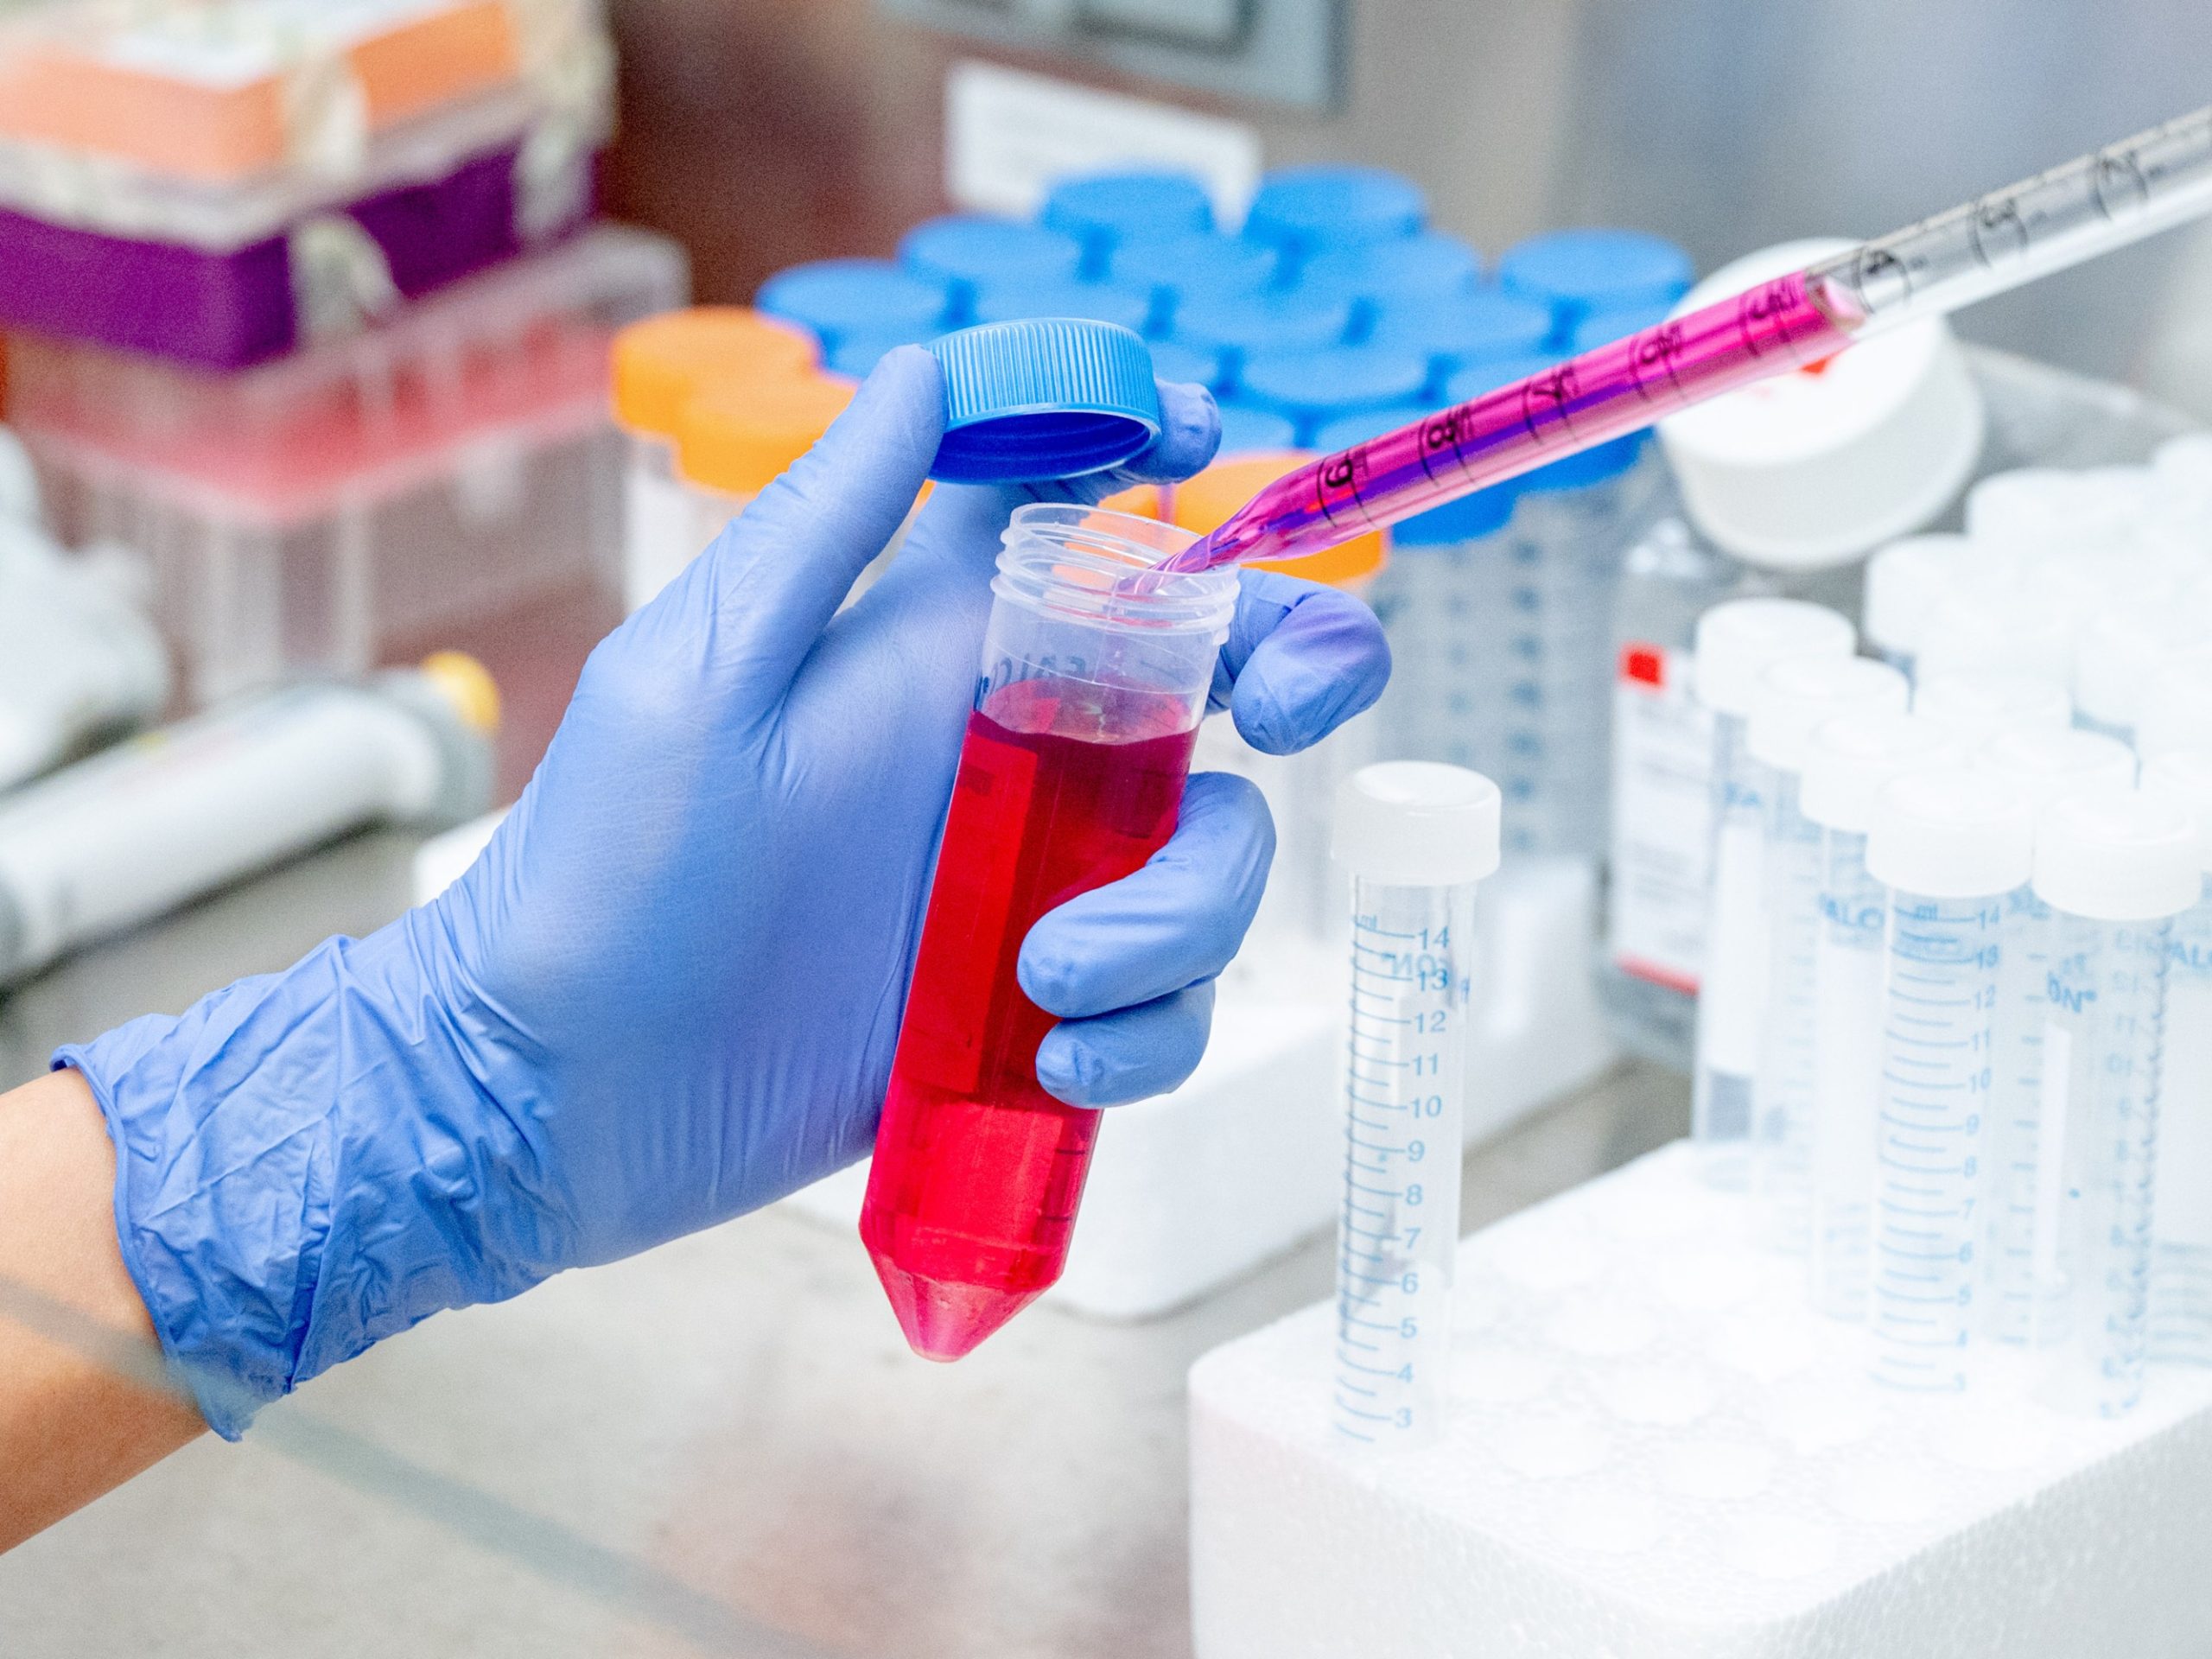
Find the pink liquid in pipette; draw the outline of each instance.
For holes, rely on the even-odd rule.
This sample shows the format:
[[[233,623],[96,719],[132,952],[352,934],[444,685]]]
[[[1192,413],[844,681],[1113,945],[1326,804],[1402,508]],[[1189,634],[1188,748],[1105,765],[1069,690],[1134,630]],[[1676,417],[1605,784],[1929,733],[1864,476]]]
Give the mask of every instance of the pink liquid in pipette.
[[[1771,281],[1708,307],[1590,351],[1552,368],[1295,470],[1269,486],[1218,528],[1163,564],[1162,569],[1200,569],[1257,559],[1292,559],[1313,553],[1648,425],[1662,416],[1740,385],[1825,359],[1848,343],[1854,316],[1830,295],[1816,300],[1802,271]]]

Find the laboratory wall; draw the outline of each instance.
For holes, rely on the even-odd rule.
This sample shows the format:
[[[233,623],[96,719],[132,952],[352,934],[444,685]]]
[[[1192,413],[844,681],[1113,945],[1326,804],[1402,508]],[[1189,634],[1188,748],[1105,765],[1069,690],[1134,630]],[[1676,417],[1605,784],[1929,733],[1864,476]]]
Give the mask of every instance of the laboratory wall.
[[[1870,234],[2160,120],[2199,101],[2212,51],[2212,9],[2184,0],[2006,0],[1932,7],[1908,0],[1350,0],[1342,109],[1328,116],[1240,105],[1116,76],[1061,54],[1018,54],[912,27],[860,0],[626,0],[613,10],[623,64],[622,135],[613,155],[610,195],[619,213],[674,234],[690,248],[703,297],[743,299],[774,269],[823,253],[887,253],[902,230],[939,207],[944,70],[977,54],[1231,114],[1256,126],[1269,163],[1351,157],[1404,171],[1429,189],[1438,226],[1493,250],[1549,226],[1578,222],[1648,227],[1686,246],[1705,270],[1745,250],[1809,234]],[[2186,235],[2150,244],[1980,308],[1960,324],[1963,335],[2080,370],[2130,378],[2190,408],[2212,411],[2212,334],[2194,317],[2212,291],[2212,238]]]

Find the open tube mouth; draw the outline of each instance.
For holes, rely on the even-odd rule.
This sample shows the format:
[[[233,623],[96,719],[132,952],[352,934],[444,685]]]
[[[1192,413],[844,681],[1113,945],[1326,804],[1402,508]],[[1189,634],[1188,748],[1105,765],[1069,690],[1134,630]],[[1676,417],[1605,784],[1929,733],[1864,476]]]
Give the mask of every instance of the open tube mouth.
[[[1071,504],[1033,504],[1016,510],[1005,533],[993,585],[995,594],[1030,608],[1100,624],[1178,632],[1217,632],[1225,629],[1235,609],[1238,582],[1235,570],[1163,572],[1159,567],[1198,539],[1193,532],[1135,515]]]

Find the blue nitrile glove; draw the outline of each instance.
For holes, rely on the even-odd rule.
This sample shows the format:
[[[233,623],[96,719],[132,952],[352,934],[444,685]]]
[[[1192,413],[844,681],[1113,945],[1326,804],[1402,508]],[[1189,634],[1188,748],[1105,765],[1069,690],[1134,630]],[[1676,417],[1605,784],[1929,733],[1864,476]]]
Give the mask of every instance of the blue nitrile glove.
[[[331,939],[286,973],[238,982],[175,1017],[146,1017],[56,1057],[89,1079],[119,1152],[116,1207],[124,1254],[163,1342],[219,1433],[235,1436],[259,1404],[438,1309],[510,1296],[564,1268],[612,1260],[759,1206],[863,1154],[886,1089],[934,856],[975,684],[999,531],[1028,491],[939,488],[883,578],[843,614],[832,613],[915,500],[939,438],[943,393],[934,359],[910,348],[887,356],[832,432],[661,594],[595,649],[543,765],[483,856],[446,894],[363,940]],[[1264,804],[1249,784],[1218,775],[1193,779],[1175,836],[1144,869],[1043,919],[1024,949],[1023,982],[1046,1007],[1067,1017],[1039,1052],[1039,1077],[1063,1097],[1095,1105],[1157,1093],[1185,1077],[1204,1046],[1211,979],[1230,958],[1255,909],[1273,843]],[[1215,691],[1255,745],[1277,753],[1307,745],[1375,700],[1388,671],[1379,625],[1352,599],[1284,577],[1249,574]],[[1166,388],[1167,431],[1128,473],[1081,480],[1063,493],[1093,499],[1134,479],[1186,475],[1211,455],[1217,420],[1205,392]]]

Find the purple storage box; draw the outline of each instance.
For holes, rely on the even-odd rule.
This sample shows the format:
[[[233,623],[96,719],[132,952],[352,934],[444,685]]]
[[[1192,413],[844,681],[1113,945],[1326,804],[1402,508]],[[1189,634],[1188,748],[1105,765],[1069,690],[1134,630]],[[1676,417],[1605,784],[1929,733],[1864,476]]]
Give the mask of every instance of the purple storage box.
[[[464,161],[439,178],[382,188],[353,201],[303,216],[280,232],[226,251],[103,233],[0,208],[0,325],[99,343],[221,369],[233,369],[287,353],[318,331],[343,327],[567,234],[589,219],[594,194],[588,164],[569,194],[547,213],[542,188],[525,203],[524,143],[522,140]]]

